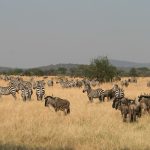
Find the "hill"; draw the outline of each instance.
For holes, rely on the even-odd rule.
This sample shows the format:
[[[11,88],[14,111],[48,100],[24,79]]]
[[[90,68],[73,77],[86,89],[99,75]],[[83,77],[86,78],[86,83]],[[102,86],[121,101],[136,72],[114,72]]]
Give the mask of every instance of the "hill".
[[[117,60],[113,59],[109,59],[109,60],[112,65],[117,67],[118,68],[125,69],[123,70],[128,70],[133,67],[136,68],[145,67],[150,68],[150,63],[142,63],[127,61]],[[47,70],[62,68],[70,69],[71,68],[75,68],[82,64],[74,64],[68,63],[66,64],[51,64],[46,66],[42,66],[36,67],[34,69],[36,68],[37,69],[41,69],[42,71]],[[0,67],[0,72],[6,72],[12,70],[17,68],[4,67]],[[33,69],[34,68],[25,68],[27,69],[22,69],[24,70],[29,69]],[[85,65],[86,65],[88,64],[83,64]]]

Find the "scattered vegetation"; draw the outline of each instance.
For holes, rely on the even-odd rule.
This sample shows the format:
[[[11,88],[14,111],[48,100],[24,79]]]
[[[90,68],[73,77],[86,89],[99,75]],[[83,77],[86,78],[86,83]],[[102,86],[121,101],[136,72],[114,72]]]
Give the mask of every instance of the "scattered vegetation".
[[[92,60],[92,62],[88,65],[76,65],[76,67],[72,66],[73,67],[69,67],[72,65],[67,65],[64,67],[63,68],[60,63],[60,66],[61,67],[55,68],[46,69],[40,68],[24,69],[20,69],[18,68],[7,71],[0,72],[2,74],[11,75],[15,75],[34,76],[32,75],[39,76],[43,76],[47,75],[52,76],[58,76],[65,75],[73,77],[82,77],[95,78],[100,81],[111,81],[114,76],[119,76],[126,77],[130,76],[135,77],[141,76],[146,77],[150,76],[150,69],[146,67],[136,68],[117,68],[110,63],[108,58],[107,57],[103,57],[101,58],[97,58]]]

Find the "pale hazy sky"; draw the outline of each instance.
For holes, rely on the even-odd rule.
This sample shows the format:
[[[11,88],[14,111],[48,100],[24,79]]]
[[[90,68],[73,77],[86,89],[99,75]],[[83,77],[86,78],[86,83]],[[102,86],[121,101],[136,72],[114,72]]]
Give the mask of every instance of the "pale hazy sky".
[[[21,67],[25,68],[60,63],[90,63],[91,59],[100,56],[108,56],[108,58],[138,62],[150,62],[150,0],[0,0],[0,66],[17,67]]]

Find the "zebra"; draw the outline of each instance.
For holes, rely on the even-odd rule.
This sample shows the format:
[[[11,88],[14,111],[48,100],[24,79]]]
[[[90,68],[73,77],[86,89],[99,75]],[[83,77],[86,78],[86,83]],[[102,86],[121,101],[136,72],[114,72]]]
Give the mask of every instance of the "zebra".
[[[48,107],[50,104],[53,108],[54,106],[54,108],[56,112],[60,110],[64,111],[65,115],[70,113],[70,102],[68,100],[59,98],[59,97],[48,96],[44,98],[45,100],[45,107]]]
[[[19,92],[19,90],[23,90],[21,89],[26,88],[30,91],[31,94],[32,90],[32,83],[28,81],[22,81],[24,80],[19,78],[16,78],[12,79],[9,83],[9,85],[14,86],[16,88],[16,92],[20,93]]]
[[[72,80],[70,81],[64,81],[62,80],[59,82],[56,83],[60,83],[61,87],[63,88],[67,88],[76,87],[76,82]]]
[[[128,87],[129,83],[127,80],[123,80],[122,82],[121,80],[121,86],[124,87],[122,86]]]
[[[10,80],[9,85],[10,86],[12,86],[16,88],[16,91],[18,94],[20,89],[21,91],[21,85],[19,80],[15,78],[14,78]]]
[[[87,92],[87,96],[88,96],[90,102],[94,101],[93,100],[93,98],[99,98],[100,101],[104,101],[104,90],[100,88],[96,89],[92,89],[90,85],[89,84],[85,84],[87,85],[84,85],[83,93],[86,92]]]
[[[33,89],[34,89],[38,88],[36,87],[40,85],[45,87],[45,83],[46,84],[44,80],[37,80],[39,81],[34,81],[32,84]]]
[[[0,85],[0,97],[3,95],[10,95],[10,94],[14,97],[15,101],[17,97],[16,96],[16,92],[17,92],[15,87],[13,86],[1,87]]]
[[[90,81],[87,79],[83,79],[82,81],[84,85],[88,85],[86,84],[90,85]]]
[[[45,95],[45,86],[44,88],[45,84],[44,80],[40,80],[42,81],[36,81],[36,86],[33,88],[37,90],[36,91],[37,100],[42,100],[44,95]]]
[[[114,98],[113,102],[112,107],[118,109],[119,103],[120,105],[120,101],[123,97],[124,99],[124,90],[120,88],[119,87],[117,84],[115,84],[112,89],[113,89],[114,93]]]
[[[28,81],[21,81],[20,83],[24,85],[22,86],[25,86],[27,88],[32,89],[32,83]]]
[[[76,87],[81,88],[83,84],[83,82],[79,80],[76,80]]]
[[[47,84],[50,88],[51,85],[52,87],[54,83],[53,80],[48,80]]]
[[[30,100],[31,100],[31,97],[33,93],[32,89],[27,89],[29,88],[25,87],[21,89],[22,93],[21,92],[21,96],[23,100],[23,101]]]

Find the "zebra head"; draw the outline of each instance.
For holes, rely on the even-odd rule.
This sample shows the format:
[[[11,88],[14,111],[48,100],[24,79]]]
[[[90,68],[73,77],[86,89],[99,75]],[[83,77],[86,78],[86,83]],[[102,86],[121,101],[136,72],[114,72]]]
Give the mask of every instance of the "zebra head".
[[[119,87],[118,84],[114,84],[112,88],[112,91],[116,91]]]

